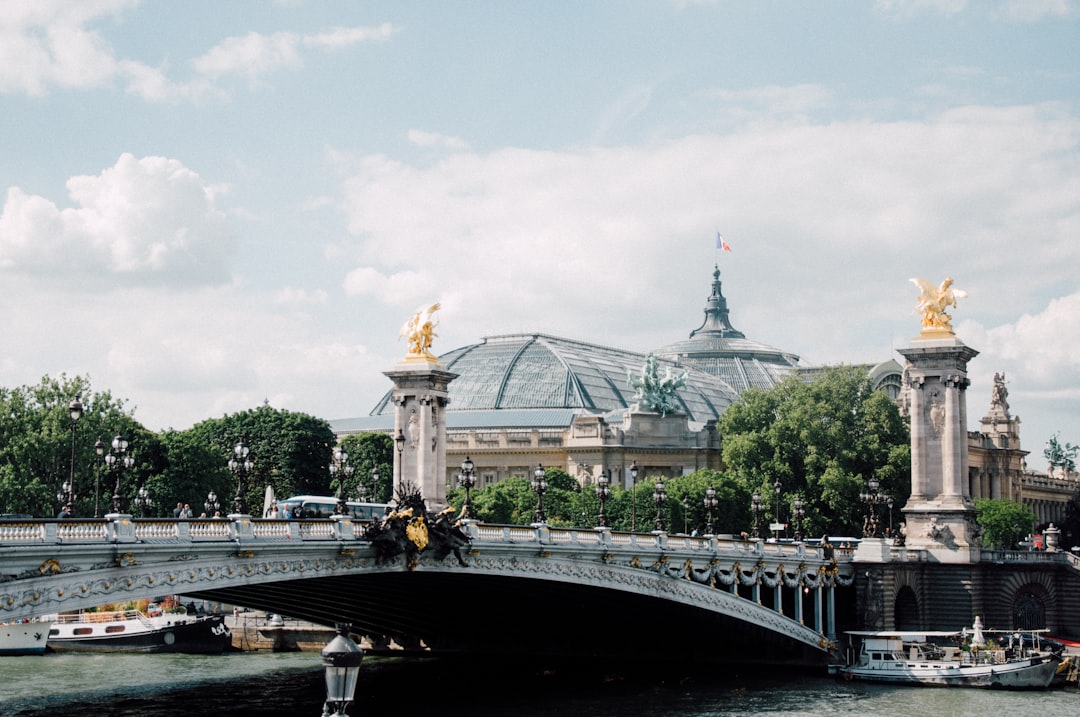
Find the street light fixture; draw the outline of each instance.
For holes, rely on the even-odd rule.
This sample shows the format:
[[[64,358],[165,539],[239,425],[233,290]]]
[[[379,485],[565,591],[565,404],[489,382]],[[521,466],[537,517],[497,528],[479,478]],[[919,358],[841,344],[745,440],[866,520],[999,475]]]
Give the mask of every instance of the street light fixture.
[[[610,488],[608,479],[606,473],[602,472],[598,478],[595,490],[600,503],[600,510],[598,520],[598,527],[607,527],[608,523],[606,509],[606,501],[610,495]]]
[[[143,518],[149,517],[153,502],[150,497],[150,493],[145,485],[140,485],[137,491],[135,502],[136,506],[139,510]]]
[[[134,466],[134,458],[127,453],[130,443],[118,433],[111,442],[111,450],[103,457],[108,470],[116,474],[114,492],[112,499],[112,508],[114,513],[127,513],[128,507],[127,497],[122,495],[122,478],[124,471]]]
[[[247,515],[246,494],[248,477],[253,468],[253,462],[250,457],[250,449],[241,438],[233,448],[233,457],[228,462],[228,468],[237,478],[237,491],[233,501],[233,513]]]
[[[639,469],[635,459],[630,466],[630,472],[632,480],[631,503],[632,517],[631,532],[636,532],[636,485],[639,474]]]
[[[706,535],[715,535],[714,520],[714,511],[718,504],[718,500],[715,488],[710,485],[705,492],[704,503],[707,513],[707,518]]]
[[[537,495],[537,505],[535,513],[535,523],[544,525],[547,521],[543,506],[543,497],[547,489],[546,475],[542,465],[539,464],[534,470],[531,482],[531,486]]]
[[[403,461],[403,453],[406,441],[403,431],[399,428],[397,434],[394,438],[394,442],[397,450],[398,459],[397,463],[398,469],[398,473],[395,486],[400,486],[403,481],[404,470]],[[391,492],[391,497],[393,497],[393,486]]]
[[[776,511],[774,525],[772,526],[775,530],[775,538],[779,540],[783,524],[781,517],[781,508],[780,497],[782,489],[782,484],[778,478],[773,485],[775,496]]]
[[[794,530],[794,538],[795,542],[802,542],[803,538],[802,527],[802,523],[805,515],[804,504],[800,497],[796,497],[793,503],[792,512],[792,519]]]
[[[762,498],[759,491],[755,490],[752,496],[751,508],[753,515],[753,526],[752,531],[755,538],[761,538],[760,523],[761,514],[763,510]]]
[[[468,456],[461,464],[458,479],[459,485],[465,489],[466,495],[461,517],[465,519],[473,518],[473,510],[471,504],[471,490],[475,485],[476,481],[474,468],[476,467]]]
[[[373,500],[378,502],[379,490],[379,484],[380,474],[377,466],[372,469],[371,473]],[[358,493],[361,495],[360,500],[363,501],[366,492],[362,483],[358,485]]]
[[[863,537],[868,538],[881,538],[881,528],[877,513],[877,506],[882,503],[888,500],[889,496],[879,492],[880,483],[876,478],[872,477],[867,481],[867,491],[860,494],[860,499],[868,505],[868,514],[865,520],[864,526]]]
[[[348,514],[348,508],[346,504],[345,484],[354,474],[355,470],[353,466],[349,465],[349,454],[341,448],[337,446],[332,455],[332,461],[329,467],[330,474],[332,479],[337,478],[338,483],[337,498],[337,504],[335,508],[335,513],[339,515],[344,515]]]
[[[204,503],[205,513],[207,517],[214,517],[220,509],[220,505],[217,494],[212,489],[208,494],[206,502]]]
[[[690,500],[688,495],[684,495],[682,500],[684,523],[684,529],[683,534],[689,534],[688,526],[688,522],[690,510]]]
[[[83,414],[84,408],[80,401],[80,396],[76,395],[74,399],[69,403],[69,414],[71,421],[71,431],[72,435],[71,442],[70,471],[68,480],[62,485],[61,490],[57,495],[57,499],[62,508],[66,506],[73,510],[76,498],[75,483],[75,453],[77,425]]]
[[[662,512],[662,508],[667,499],[665,486],[662,477],[658,477],[654,487],[653,500],[656,507],[655,532],[664,532],[665,528]]]
[[[94,518],[100,517],[100,469],[95,468],[95,489]],[[104,462],[105,445],[100,435],[94,445],[96,455]]]
[[[325,674],[327,693],[323,716],[331,715],[335,716],[346,715],[345,709],[354,699],[360,667],[365,652],[349,636],[349,625],[337,624],[335,637],[322,649],[321,653]]]

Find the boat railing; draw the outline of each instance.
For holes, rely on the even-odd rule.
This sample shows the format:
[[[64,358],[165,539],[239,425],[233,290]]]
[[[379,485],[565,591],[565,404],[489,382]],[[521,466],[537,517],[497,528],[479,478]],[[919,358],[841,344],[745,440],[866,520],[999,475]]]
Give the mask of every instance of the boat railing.
[[[116,611],[82,611],[75,613],[59,613],[52,622],[63,624],[80,623],[99,623],[137,620],[149,626],[149,619],[138,610],[118,610]]]

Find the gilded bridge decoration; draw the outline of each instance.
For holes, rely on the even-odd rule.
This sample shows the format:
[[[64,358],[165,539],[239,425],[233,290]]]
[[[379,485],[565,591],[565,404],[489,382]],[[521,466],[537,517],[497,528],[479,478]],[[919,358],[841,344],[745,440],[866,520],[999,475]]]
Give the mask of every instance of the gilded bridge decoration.
[[[940,285],[935,287],[931,282],[920,278],[913,278],[909,280],[918,287],[920,292],[917,302],[917,310],[922,316],[922,328],[921,337],[949,337],[954,335],[951,323],[951,318],[947,312],[948,308],[957,306],[957,300],[968,296],[966,291],[953,287],[953,281],[952,277],[946,277]]]
[[[436,360],[436,358],[430,351],[433,339],[437,335],[434,330],[439,325],[436,316],[441,307],[440,303],[421,306],[400,329],[399,340],[403,337],[407,338],[409,344],[406,358],[422,358],[430,360]]]

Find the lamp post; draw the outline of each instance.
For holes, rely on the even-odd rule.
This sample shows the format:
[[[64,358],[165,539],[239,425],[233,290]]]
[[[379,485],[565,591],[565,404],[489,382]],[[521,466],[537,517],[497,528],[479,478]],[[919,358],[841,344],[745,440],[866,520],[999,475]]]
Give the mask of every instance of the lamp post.
[[[606,473],[603,473],[598,477],[595,489],[600,505],[600,510],[598,518],[598,527],[604,528],[608,526],[606,510],[606,501],[610,494],[610,488],[608,479]]]
[[[246,499],[247,479],[254,466],[250,456],[250,449],[241,438],[233,448],[233,457],[228,462],[228,468],[237,478],[237,491],[233,501],[233,513],[247,515]]]
[[[337,446],[332,455],[332,461],[329,467],[332,480],[336,478],[338,482],[337,499],[337,504],[335,508],[335,513],[339,515],[344,515],[348,514],[348,508],[346,504],[345,489],[344,483],[353,476],[355,470],[353,466],[349,465],[349,454],[341,448]]]
[[[636,485],[639,474],[639,470],[635,459],[631,464],[630,471],[632,480],[631,503],[632,519],[631,532],[636,532]]]
[[[537,495],[537,505],[535,513],[535,523],[544,525],[547,521],[543,506],[543,496],[547,489],[547,483],[543,465],[539,464],[534,470],[531,482],[531,486]]]
[[[128,507],[128,499],[122,495],[122,478],[124,471],[131,468],[134,464],[134,458],[127,453],[130,443],[117,433],[111,443],[111,450],[103,457],[108,470],[116,475],[114,493],[112,497],[112,508],[114,513],[127,513]]]
[[[664,532],[665,528],[662,512],[662,508],[667,499],[665,486],[662,477],[658,477],[654,487],[653,500],[656,507],[655,532]]]
[[[75,481],[75,453],[77,425],[83,414],[84,408],[80,401],[80,396],[76,395],[74,399],[69,403],[69,414],[71,421],[71,434],[70,472],[68,480],[62,484],[61,491],[56,495],[61,508],[70,507],[73,511],[76,498]]]
[[[881,538],[881,528],[877,513],[877,506],[886,501],[889,497],[879,492],[880,483],[876,478],[872,477],[867,482],[867,491],[860,494],[860,499],[868,505],[868,513],[864,527],[864,538]]]
[[[345,709],[354,699],[358,675],[364,652],[349,636],[349,625],[339,624],[336,627],[337,635],[320,651],[324,668],[327,694],[323,715],[346,715]]]
[[[891,537],[893,534],[893,516],[894,498],[890,495],[887,499],[887,504],[889,511],[889,533]]]
[[[753,515],[753,524],[752,533],[755,538],[761,538],[760,525],[760,520],[763,507],[761,493],[756,489],[752,496],[751,508]]]
[[[775,521],[773,526],[775,534],[775,538],[779,540],[782,527],[780,495],[782,490],[782,484],[778,478],[773,485],[775,496],[776,511],[775,516]]]
[[[473,517],[473,510],[471,504],[471,490],[475,485],[476,480],[474,471],[475,465],[468,456],[461,464],[458,478],[458,482],[461,487],[465,489],[466,495],[461,517],[464,519],[469,519]]]
[[[398,474],[396,480],[396,485],[400,486],[403,480],[403,473],[404,469],[403,462],[403,453],[406,441],[403,431],[399,429],[394,439],[395,447],[396,445],[398,459],[397,463],[398,469]],[[393,488],[391,494],[391,499],[393,496]]]
[[[213,517],[220,509],[220,505],[217,494],[212,489],[208,494],[207,499],[204,503],[205,513],[207,517]]]
[[[145,518],[149,517],[151,508],[153,503],[146,485],[140,485],[136,493],[135,504],[141,513],[141,517]]]
[[[684,495],[682,500],[684,523],[684,529],[683,534],[689,534],[688,526],[688,522],[690,509],[690,500],[688,495]]]
[[[703,503],[707,513],[707,519],[706,534],[711,536],[715,534],[714,521],[714,511],[718,504],[715,488],[710,485],[706,490]]]
[[[372,490],[373,500],[377,502],[379,498],[379,484],[380,474],[377,466],[371,470]],[[365,494],[363,483],[358,485],[358,493],[361,495],[360,500],[364,502]]]
[[[794,530],[794,538],[795,542],[802,542],[803,538],[802,529],[802,522],[805,515],[804,504],[800,497],[796,497],[793,503],[792,510],[792,519]]]
[[[100,517],[100,482],[101,474],[100,469],[95,468],[95,489],[94,518]],[[94,445],[96,455],[104,462],[105,445],[100,435]]]

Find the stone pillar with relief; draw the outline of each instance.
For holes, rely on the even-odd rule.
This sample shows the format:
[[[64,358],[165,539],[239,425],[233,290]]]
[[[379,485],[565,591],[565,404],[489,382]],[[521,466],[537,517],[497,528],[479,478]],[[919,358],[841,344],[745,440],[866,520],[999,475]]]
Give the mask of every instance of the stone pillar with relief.
[[[439,308],[439,303],[429,307],[422,307],[402,328],[401,335],[409,337],[410,351],[392,369],[383,373],[393,382],[392,400],[395,406],[394,437],[405,439],[395,441],[393,486],[395,499],[400,493],[403,485],[419,488],[429,510],[437,511],[446,507],[446,408],[449,402],[447,385],[459,375],[448,371],[429,350],[436,324],[434,317]]]
[[[906,360],[905,374],[909,405],[911,437],[911,494],[903,511],[905,542],[908,549],[927,551],[929,559],[939,562],[968,563],[980,560],[980,544],[976,513],[968,484],[967,412],[966,407],[968,362],[979,354],[954,335],[944,310],[946,303],[940,301],[931,311],[924,308],[924,330],[907,347],[898,351]],[[948,290],[952,281],[948,278],[939,291]],[[931,321],[925,315],[935,313]],[[967,296],[957,290],[956,296]]]

